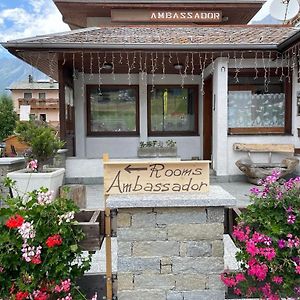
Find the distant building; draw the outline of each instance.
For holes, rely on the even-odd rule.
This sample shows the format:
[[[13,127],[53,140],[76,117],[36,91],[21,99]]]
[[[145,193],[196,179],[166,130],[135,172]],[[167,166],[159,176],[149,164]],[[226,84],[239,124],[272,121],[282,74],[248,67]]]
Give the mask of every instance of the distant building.
[[[27,81],[17,82],[13,84],[8,88],[11,92],[12,97],[15,110],[19,116],[20,114],[20,106],[25,105],[30,105],[30,117],[34,119],[45,121],[49,123],[54,127],[58,128],[59,124],[59,103],[58,82],[54,81],[51,79],[47,81],[34,81],[32,76],[30,74]]]

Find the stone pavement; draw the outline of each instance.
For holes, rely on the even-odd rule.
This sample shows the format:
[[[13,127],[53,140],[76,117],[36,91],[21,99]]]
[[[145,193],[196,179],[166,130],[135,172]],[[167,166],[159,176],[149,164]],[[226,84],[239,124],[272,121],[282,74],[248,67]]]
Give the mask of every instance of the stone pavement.
[[[216,184],[219,185],[234,196],[237,200],[237,207],[245,207],[250,203],[248,199],[249,191],[252,186],[251,184],[244,182],[232,182],[228,183],[220,183]],[[104,209],[103,185],[87,185],[87,208]],[[224,262],[225,268],[230,269],[237,269],[238,267],[237,263],[235,259],[235,253],[237,249],[231,239],[228,235],[224,235]],[[101,250],[96,252],[93,256],[92,262],[92,266],[89,273],[105,273],[105,240]],[[112,258],[113,256],[112,266],[113,272],[117,272],[117,247],[116,238],[112,238]]]

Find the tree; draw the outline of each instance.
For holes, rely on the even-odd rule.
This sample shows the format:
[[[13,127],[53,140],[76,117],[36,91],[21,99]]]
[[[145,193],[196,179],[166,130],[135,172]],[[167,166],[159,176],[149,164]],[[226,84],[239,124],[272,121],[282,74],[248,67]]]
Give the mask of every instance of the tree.
[[[13,133],[14,130],[16,125],[17,115],[15,111],[14,110],[13,103],[11,97],[8,96],[4,94],[0,96],[0,142]]]

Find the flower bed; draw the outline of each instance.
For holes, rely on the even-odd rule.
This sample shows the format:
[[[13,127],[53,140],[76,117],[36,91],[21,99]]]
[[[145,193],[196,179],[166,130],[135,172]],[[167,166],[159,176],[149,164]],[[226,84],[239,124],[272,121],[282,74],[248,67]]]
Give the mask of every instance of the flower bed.
[[[299,190],[300,177],[287,181],[279,180],[279,172],[273,172],[273,174],[262,181],[262,188],[256,188],[251,189],[251,199],[253,202],[242,214],[238,224],[233,231],[233,235],[240,250],[236,256],[241,266],[241,271],[237,273],[225,271],[221,278],[228,287],[232,288],[234,293],[246,297],[256,297],[261,299],[278,300],[284,298],[300,299],[300,293],[300,203],[300,188]]]
[[[84,255],[78,243],[85,237],[79,226],[75,226],[74,214],[79,210],[71,200],[59,198],[54,199],[52,193],[42,189],[30,193],[24,198],[6,198],[6,206],[0,209],[0,299],[14,299],[18,300],[27,299],[39,300],[54,299],[68,300],[85,298],[75,283],[77,278],[83,275],[90,267],[90,256]]]

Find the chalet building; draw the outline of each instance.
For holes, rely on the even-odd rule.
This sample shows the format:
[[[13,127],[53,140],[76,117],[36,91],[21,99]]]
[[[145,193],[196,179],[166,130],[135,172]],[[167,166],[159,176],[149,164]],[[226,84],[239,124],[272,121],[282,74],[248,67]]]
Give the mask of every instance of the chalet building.
[[[20,108],[23,106],[28,106],[30,113],[30,117],[33,119],[45,121],[55,128],[59,128],[59,103],[58,82],[51,80],[45,81],[34,81],[32,76],[29,74],[28,80],[14,83],[7,89],[11,91],[11,95],[13,102],[15,110],[20,117]]]
[[[128,1],[118,0],[53,0],[72,31],[11,41],[1,44],[12,53],[59,81],[61,135],[67,142],[70,158],[68,177],[101,177],[101,169],[97,161],[106,152],[113,158],[137,158],[137,146],[142,141],[156,140],[161,141],[171,139],[177,141],[178,155],[181,159],[201,158],[211,160],[215,175],[228,177],[242,174],[234,163],[245,154],[233,150],[233,143],[260,143],[293,144],[299,149],[300,141],[296,130],[300,128],[299,101],[300,82],[298,66],[300,53],[299,40],[299,29],[289,25],[246,25],[266,1],[260,0],[203,1],[197,0],[151,0]],[[266,159],[258,155],[258,160]]]

